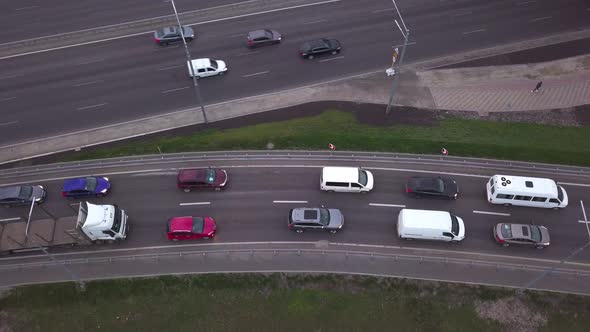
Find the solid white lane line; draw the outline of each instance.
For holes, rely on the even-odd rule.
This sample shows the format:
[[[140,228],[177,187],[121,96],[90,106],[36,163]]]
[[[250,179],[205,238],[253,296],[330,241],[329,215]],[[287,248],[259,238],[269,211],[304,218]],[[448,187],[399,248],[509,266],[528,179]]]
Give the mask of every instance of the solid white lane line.
[[[28,10],[40,7],[37,5],[33,5],[31,6],[17,8],[14,10],[19,11],[24,10]]]
[[[211,203],[209,202],[192,202],[188,203],[179,203],[180,206],[184,206],[201,205],[208,205]]]
[[[13,100],[11,99],[16,99],[16,97],[8,97],[0,99],[0,102],[4,101]]]
[[[529,21],[529,23],[535,22],[543,20],[551,19],[552,17],[553,16],[548,16],[546,17],[536,18]]]
[[[102,62],[106,59],[99,59],[95,60],[90,60],[85,62],[81,62],[77,64],[79,65],[91,64],[95,63]]]
[[[74,87],[78,87],[88,85],[104,82],[103,80],[95,80],[97,81],[92,81],[78,84],[74,85]]]
[[[99,107],[109,104],[107,103],[100,103],[102,104],[97,104],[83,107],[79,108],[76,109],[78,110],[83,110],[93,108]]]
[[[388,204],[376,203],[369,203],[370,206],[385,207],[390,207],[403,208],[407,207],[404,205]]]
[[[188,89],[191,87],[189,86],[185,87],[179,88],[163,91],[160,93],[164,94],[167,93],[181,90]]]
[[[518,5],[522,5],[531,3],[535,3],[537,1],[532,0],[534,1],[526,1],[518,3],[516,4]]]
[[[4,219],[0,219],[0,222],[9,221],[17,221],[21,219],[22,218],[6,218]]]
[[[237,54],[237,56],[250,55],[259,53],[261,51],[251,51],[253,52],[249,52]]]
[[[14,124],[18,123],[18,121],[10,121],[12,122],[0,123],[0,126],[2,126]]]
[[[371,12],[374,13],[378,13],[388,11],[392,11],[395,9],[393,8],[387,8],[385,9],[378,10]]]
[[[273,203],[282,204],[304,204],[309,202],[307,201],[297,201],[279,200],[274,200]]]
[[[23,75],[21,74],[14,74],[16,75],[12,75],[4,76],[0,77],[0,80],[13,78],[18,77]]]
[[[397,48],[405,46],[402,44],[400,45],[395,45],[391,47],[393,48]],[[413,45],[417,43],[415,42],[410,42],[405,45]]]
[[[480,29],[471,31],[463,32],[464,35],[469,34],[481,32],[485,32],[487,30],[485,29]]]
[[[338,60],[344,58],[344,56],[339,56],[337,57],[330,58],[328,59],[320,60],[317,62],[325,62],[329,61]]]
[[[572,183],[560,182],[556,182],[561,185],[561,184],[566,185],[573,186],[590,187],[590,184],[586,184]]]
[[[510,216],[510,214],[508,213],[502,213],[492,212],[482,211],[474,210],[473,213],[480,214],[492,215],[505,216]]]
[[[260,75],[266,74],[270,72],[271,71],[263,71],[265,72],[261,72],[245,75],[241,77],[245,77],[244,78],[248,77]]]
[[[163,68],[157,69],[157,71],[162,71],[172,69],[183,67],[182,65],[178,65],[176,66],[165,67]]]
[[[460,13],[452,15],[454,17],[462,16],[470,14],[472,14],[472,12],[470,11],[468,12]]]
[[[327,20],[315,20],[317,21],[312,21],[301,23],[304,25],[314,24],[323,22],[327,22]]]

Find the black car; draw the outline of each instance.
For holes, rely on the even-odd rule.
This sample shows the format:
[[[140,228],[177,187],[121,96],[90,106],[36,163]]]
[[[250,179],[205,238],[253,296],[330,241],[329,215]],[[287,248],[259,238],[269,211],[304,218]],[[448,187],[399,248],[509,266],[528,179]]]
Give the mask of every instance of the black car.
[[[324,38],[316,40],[308,41],[303,44],[300,49],[300,54],[303,58],[312,59],[317,56],[325,54],[330,54],[335,55],[341,51],[341,46],[339,41],[335,39],[327,39]]]
[[[16,186],[10,187],[0,188],[0,205],[7,207],[23,205],[30,205],[33,201],[33,200],[37,203],[42,203],[45,199],[47,194],[45,190],[42,186],[36,185],[22,185],[20,186]]]
[[[162,28],[154,32],[155,42],[161,46],[165,46],[169,44],[175,43],[182,42],[182,35],[180,29],[176,26]],[[182,32],[187,42],[189,42],[193,40],[195,36],[193,29],[187,26],[182,26]]]
[[[282,37],[280,33],[276,31],[267,29],[263,29],[261,30],[257,30],[249,32],[247,36],[247,47],[252,48],[262,46],[272,45],[280,43],[282,39]]]
[[[438,197],[452,199],[456,199],[459,192],[457,182],[451,179],[442,177],[438,177],[410,177],[406,184],[406,192],[415,197],[425,196],[428,197]]]

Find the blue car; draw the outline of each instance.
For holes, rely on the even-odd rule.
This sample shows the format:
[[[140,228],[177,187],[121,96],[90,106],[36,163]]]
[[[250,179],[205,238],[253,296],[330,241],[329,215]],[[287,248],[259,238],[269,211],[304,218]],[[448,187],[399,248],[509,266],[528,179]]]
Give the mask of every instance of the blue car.
[[[94,196],[101,197],[107,194],[110,190],[111,186],[108,177],[83,177],[81,178],[77,178],[65,180],[62,191],[62,196],[67,197],[75,197]]]

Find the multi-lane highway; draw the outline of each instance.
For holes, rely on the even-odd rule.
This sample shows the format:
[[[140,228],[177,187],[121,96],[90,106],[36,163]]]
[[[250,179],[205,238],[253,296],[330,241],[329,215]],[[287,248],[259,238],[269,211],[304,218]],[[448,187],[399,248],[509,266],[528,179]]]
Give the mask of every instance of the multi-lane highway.
[[[590,202],[590,170],[581,168],[461,159],[366,153],[353,154],[341,153],[333,154],[296,152],[248,153],[235,152],[125,159],[118,161],[74,163],[5,170],[0,175],[0,185],[23,183],[43,184],[49,192],[48,201],[34,211],[33,218],[47,218],[44,210],[55,216],[71,215],[73,211],[66,205],[70,202],[59,195],[62,178],[85,174],[108,175],[113,184],[112,195],[91,201],[118,204],[129,213],[131,232],[127,240],[114,246],[96,246],[51,250],[55,253],[81,253],[73,258],[90,257],[84,252],[105,253],[115,258],[120,255],[149,253],[154,248],[168,252],[190,250],[192,243],[171,243],[165,237],[165,221],[172,216],[203,215],[214,217],[218,224],[218,235],[210,244],[221,245],[235,243],[290,243],[290,248],[307,247],[311,243],[329,242],[368,245],[364,250],[392,254],[388,247],[438,251],[437,256],[450,258],[465,255],[471,259],[489,260],[501,265],[517,258],[521,264],[533,264],[541,269],[545,266],[558,266],[562,259],[586,268],[590,258],[587,250],[575,252],[590,241],[585,225],[578,222],[583,216],[580,202]],[[486,203],[484,185],[490,175],[497,173],[552,177],[566,188],[571,204],[562,210],[496,206]],[[451,211],[465,220],[467,237],[461,243],[453,244],[399,240],[395,231],[396,215],[402,207]],[[363,165],[375,174],[376,188],[366,195],[329,193],[319,191],[320,167],[326,165]],[[344,230],[336,234],[307,232],[300,235],[287,229],[287,212],[293,207],[321,205],[342,209],[346,220]],[[552,239],[550,248],[542,249],[498,246],[492,239],[491,227],[497,222],[519,222],[546,225],[550,230]],[[426,174],[447,174],[457,180],[461,194],[456,201],[409,198],[403,190],[407,176]],[[184,193],[176,188],[176,176],[178,168],[216,166],[227,168],[230,178],[229,188],[221,192],[198,192]],[[0,219],[5,221],[27,215],[26,207],[1,210]],[[10,259],[2,259],[1,266],[26,261],[27,254],[14,254]],[[232,261],[223,263],[224,268],[232,268]]]
[[[184,52],[180,46],[161,48],[156,46],[150,32],[129,37],[0,60],[0,141],[3,145],[137,118],[193,106],[195,101],[186,72]],[[227,75],[199,80],[204,103],[208,104],[300,86],[358,73],[379,70],[389,65],[392,47],[403,43],[393,20],[395,16],[391,1],[385,0],[355,1],[351,0],[317,1],[310,1],[304,6],[265,13],[264,3],[259,4],[258,14],[201,24],[197,22],[183,22],[196,25],[197,39],[189,44],[193,57],[208,57],[225,60],[230,68]],[[448,1],[428,0],[424,1],[398,2],[407,26],[411,29],[412,37],[406,60],[411,62],[434,57],[589,27],[590,15],[586,1]],[[92,5],[66,1],[50,6],[33,1],[4,4],[0,30],[0,45],[21,40],[64,33],[122,23],[170,15],[170,3],[161,1],[98,2]],[[304,40],[332,36],[343,43],[343,52],[337,56],[305,61],[298,56],[298,47]],[[251,50],[245,49],[245,35],[247,31],[268,26],[284,34],[284,42],[278,46]],[[231,1],[181,1],[176,2],[180,12],[184,12],[220,6],[226,10]],[[111,37],[119,36],[114,30]]]

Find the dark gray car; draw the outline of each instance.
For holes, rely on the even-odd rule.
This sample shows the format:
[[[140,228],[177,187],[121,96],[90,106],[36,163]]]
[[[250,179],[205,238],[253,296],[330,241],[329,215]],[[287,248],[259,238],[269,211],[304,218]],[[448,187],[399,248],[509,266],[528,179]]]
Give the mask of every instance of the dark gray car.
[[[293,230],[299,233],[301,233],[307,230],[323,230],[335,233],[343,227],[344,221],[344,217],[340,210],[321,207],[322,208],[299,208],[291,209],[289,213],[288,225],[289,229]]]
[[[162,28],[154,32],[155,42],[161,46],[165,46],[169,44],[182,42],[182,35],[180,29],[176,26]],[[187,42],[189,42],[193,40],[195,36],[193,29],[187,26],[182,26],[182,32]]]
[[[282,39],[282,35],[278,32],[273,30],[265,29],[257,30],[249,32],[247,36],[247,47],[252,48],[262,46],[272,45],[280,43]]]
[[[493,233],[495,240],[500,244],[504,246],[517,245],[533,246],[539,249],[542,249],[550,245],[550,238],[548,229],[546,227],[542,226],[523,224],[499,223],[494,226]]]
[[[317,56],[326,54],[330,54],[335,55],[341,51],[341,45],[339,41],[335,39],[329,39],[323,38],[321,39],[313,40],[305,42],[300,48],[300,54],[303,58],[312,59]]]
[[[30,205],[33,200],[38,203],[42,203],[46,197],[46,193],[45,189],[41,186],[35,185],[24,185],[20,186],[16,186],[10,187],[0,188],[0,205],[7,207],[23,205]]]

